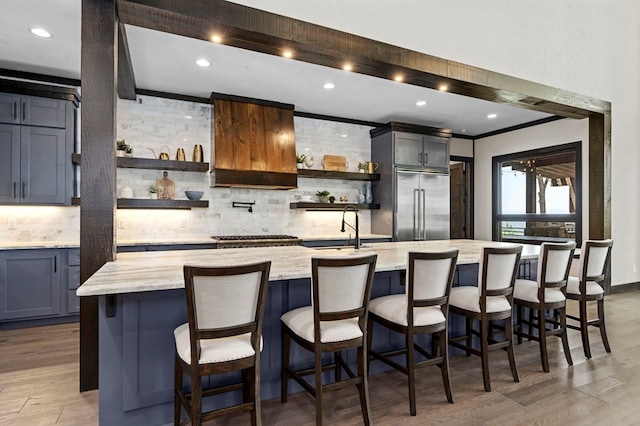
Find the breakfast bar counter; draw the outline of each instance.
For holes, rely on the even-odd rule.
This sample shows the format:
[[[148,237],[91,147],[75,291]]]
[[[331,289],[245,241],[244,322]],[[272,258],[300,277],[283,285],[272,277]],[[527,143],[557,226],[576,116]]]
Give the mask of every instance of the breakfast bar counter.
[[[80,297],[95,296],[99,297],[99,388],[100,424],[169,424],[173,417],[173,372],[174,348],[173,329],[187,321],[183,276],[183,265],[218,266],[252,263],[267,260],[272,262],[263,331],[264,344],[261,366],[261,390],[263,399],[278,397],[280,386],[281,341],[280,315],[292,309],[311,304],[311,257],[316,256],[349,256],[372,253],[378,254],[372,297],[404,292],[404,272],[410,251],[439,251],[455,248],[459,250],[458,266],[454,285],[475,285],[481,248],[487,246],[504,246],[509,244],[472,240],[443,240],[438,241],[374,243],[366,244],[357,252],[353,247],[329,248],[310,248],[301,246],[150,252],[119,253],[116,261],[107,263],[76,291]],[[375,328],[375,343],[382,348],[396,347],[402,337]],[[537,259],[539,246],[523,245],[522,261],[524,269],[535,270],[530,264]],[[210,403],[219,406],[237,402],[240,395],[231,394],[216,396]],[[294,350],[291,361],[303,366],[311,360],[310,355]],[[233,381],[238,377],[232,375],[222,377],[216,384]],[[450,325],[453,334],[461,330],[462,321]],[[378,363],[372,363],[372,374],[384,370]],[[292,383],[291,392],[301,390]],[[346,358],[349,363],[353,357],[349,352]]]

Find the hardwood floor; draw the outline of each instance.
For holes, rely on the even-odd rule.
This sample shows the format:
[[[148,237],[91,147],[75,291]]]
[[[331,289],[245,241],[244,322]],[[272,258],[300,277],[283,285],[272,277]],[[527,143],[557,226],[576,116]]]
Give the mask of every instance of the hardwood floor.
[[[640,290],[606,297],[607,325],[612,354],[605,353],[597,328],[590,333],[593,358],[587,361],[584,356],[578,331],[570,330],[568,335],[575,366],[567,367],[559,339],[549,339],[550,373],[544,373],[541,367],[537,342],[525,342],[515,348],[521,383],[513,383],[505,352],[499,351],[491,354],[490,361],[493,392],[485,392],[483,388],[480,358],[457,356],[451,358],[451,375],[455,404],[446,403],[439,370],[434,367],[419,370],[417,377],[417,417],[409,416],[406,377],[396,371],[370,376],[370,392],[374,423],[380,425],[399,425],[451,424],[456,425],[504,424],[514,425],[545,424],[571,425],[596,424],[627,425],[640,423],[638,403],[640,390],[640,321]],[[0,332],[0,425],[96,425],[98,416],[97,391],[79,394],[78,389],[78,324],[53,326]],[[290,396],[286,405],[276,399],[263,402],[263,424],[268,425],[302,425],[315,423],[314,402],[305,392]],[[347,388],[325,394],[324,415],[326,424],[355,425],[363,424],[357,390]],[[249,415],[243,414],[206,423],[210,425],[249,424]],[[578,309],[570,304],[570,312]]]

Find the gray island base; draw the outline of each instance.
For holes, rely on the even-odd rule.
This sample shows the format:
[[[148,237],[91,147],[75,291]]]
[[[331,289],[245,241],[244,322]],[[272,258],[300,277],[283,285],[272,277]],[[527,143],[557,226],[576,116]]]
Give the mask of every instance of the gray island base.
[[[316,249],[295,246],[257,248],[128,253],[119,254],[118,259],[105,265],[77,290],[78,296],[99,296],[99,418],[102,425],[117,425],[170,424],[173,417],[174,329],[187,321],[182,268],[184,264],[211,266],[250,263],[268,259],[272,261],[269,289],[263,332],[264,344],[261,367],[261,390],[263,400],[278,397],[280,389],[281,347],[280,316],[286,311],[310,304],[311,296],[310,273],[312,256],[347,256],[358,254],[353,248],[333,249]],[[501,243],[469,240],[447,240],[415,242],[379,243],[365,245],[359,252],[379,254],[372,297],[404,292],[404,272],[409,251],[434,251],[458,248],[460,252],[454,285],[476,285],[480,247],[506,245]],[[402,336],[377,327],[374,331],[374,346],[381,351],[403,345]],[[538,246],[524,246],[520,273],[526,276],[536,272],[531,263],[537,259]],[[297,367],[311,367],[313,356],[294,346],[291,356],[292,363]],[[239,402],[241,397],[239,392],[209,398],[205,403],[218,407]],[[236,381],[239,376],[232,374],[203,381],[203,387]],[[462,318],[451,317],[450,330],[452,336],[461,334],[464,326]],[[372,362],[371,375],[387,369],[381,363]],[[290,384],[290,393],[297,392],[301,389],[293,380]],[[346,361],[355,366],[355,354],[347,353]]]

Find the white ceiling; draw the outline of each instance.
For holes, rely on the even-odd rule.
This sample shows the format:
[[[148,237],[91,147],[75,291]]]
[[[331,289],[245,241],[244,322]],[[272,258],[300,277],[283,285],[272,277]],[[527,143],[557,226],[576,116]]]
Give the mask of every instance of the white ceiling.
[[[229,94],[294,104],[296,111],[384,123],[393,121],[447,128],[458,134],[477,135],[544,118],[550,115],[542,113],[358,74],[244,50],[213,43],[163,33],[128,25],[126,29],[137,88],[202,97],[208,97],[213,92]],[[0,68],[38,73],[80,79],[80,50],[81,0],[2,0],[3,12],[0,16]],[[43,40],[29,33],[29,27],[45,27],[54,37]],[[196,66],[195,60],[206,57],[212,65],[207,68]],[[327,82],[335,83],[335,89],[327,90],[322,87]],[[421,107],[416,106],[418,99],[428,103]],[[498,114],[496,119],[487,119],[489,113]]]

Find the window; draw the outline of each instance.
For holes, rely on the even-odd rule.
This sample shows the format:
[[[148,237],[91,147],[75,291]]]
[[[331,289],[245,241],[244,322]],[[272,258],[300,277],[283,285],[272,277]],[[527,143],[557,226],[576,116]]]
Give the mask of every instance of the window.
[[[577,244],[581,244],[581,142],[493,157],[493,216],[494,220],[493,239],[499,241],[528,242],[558,241],[575,240]]]

